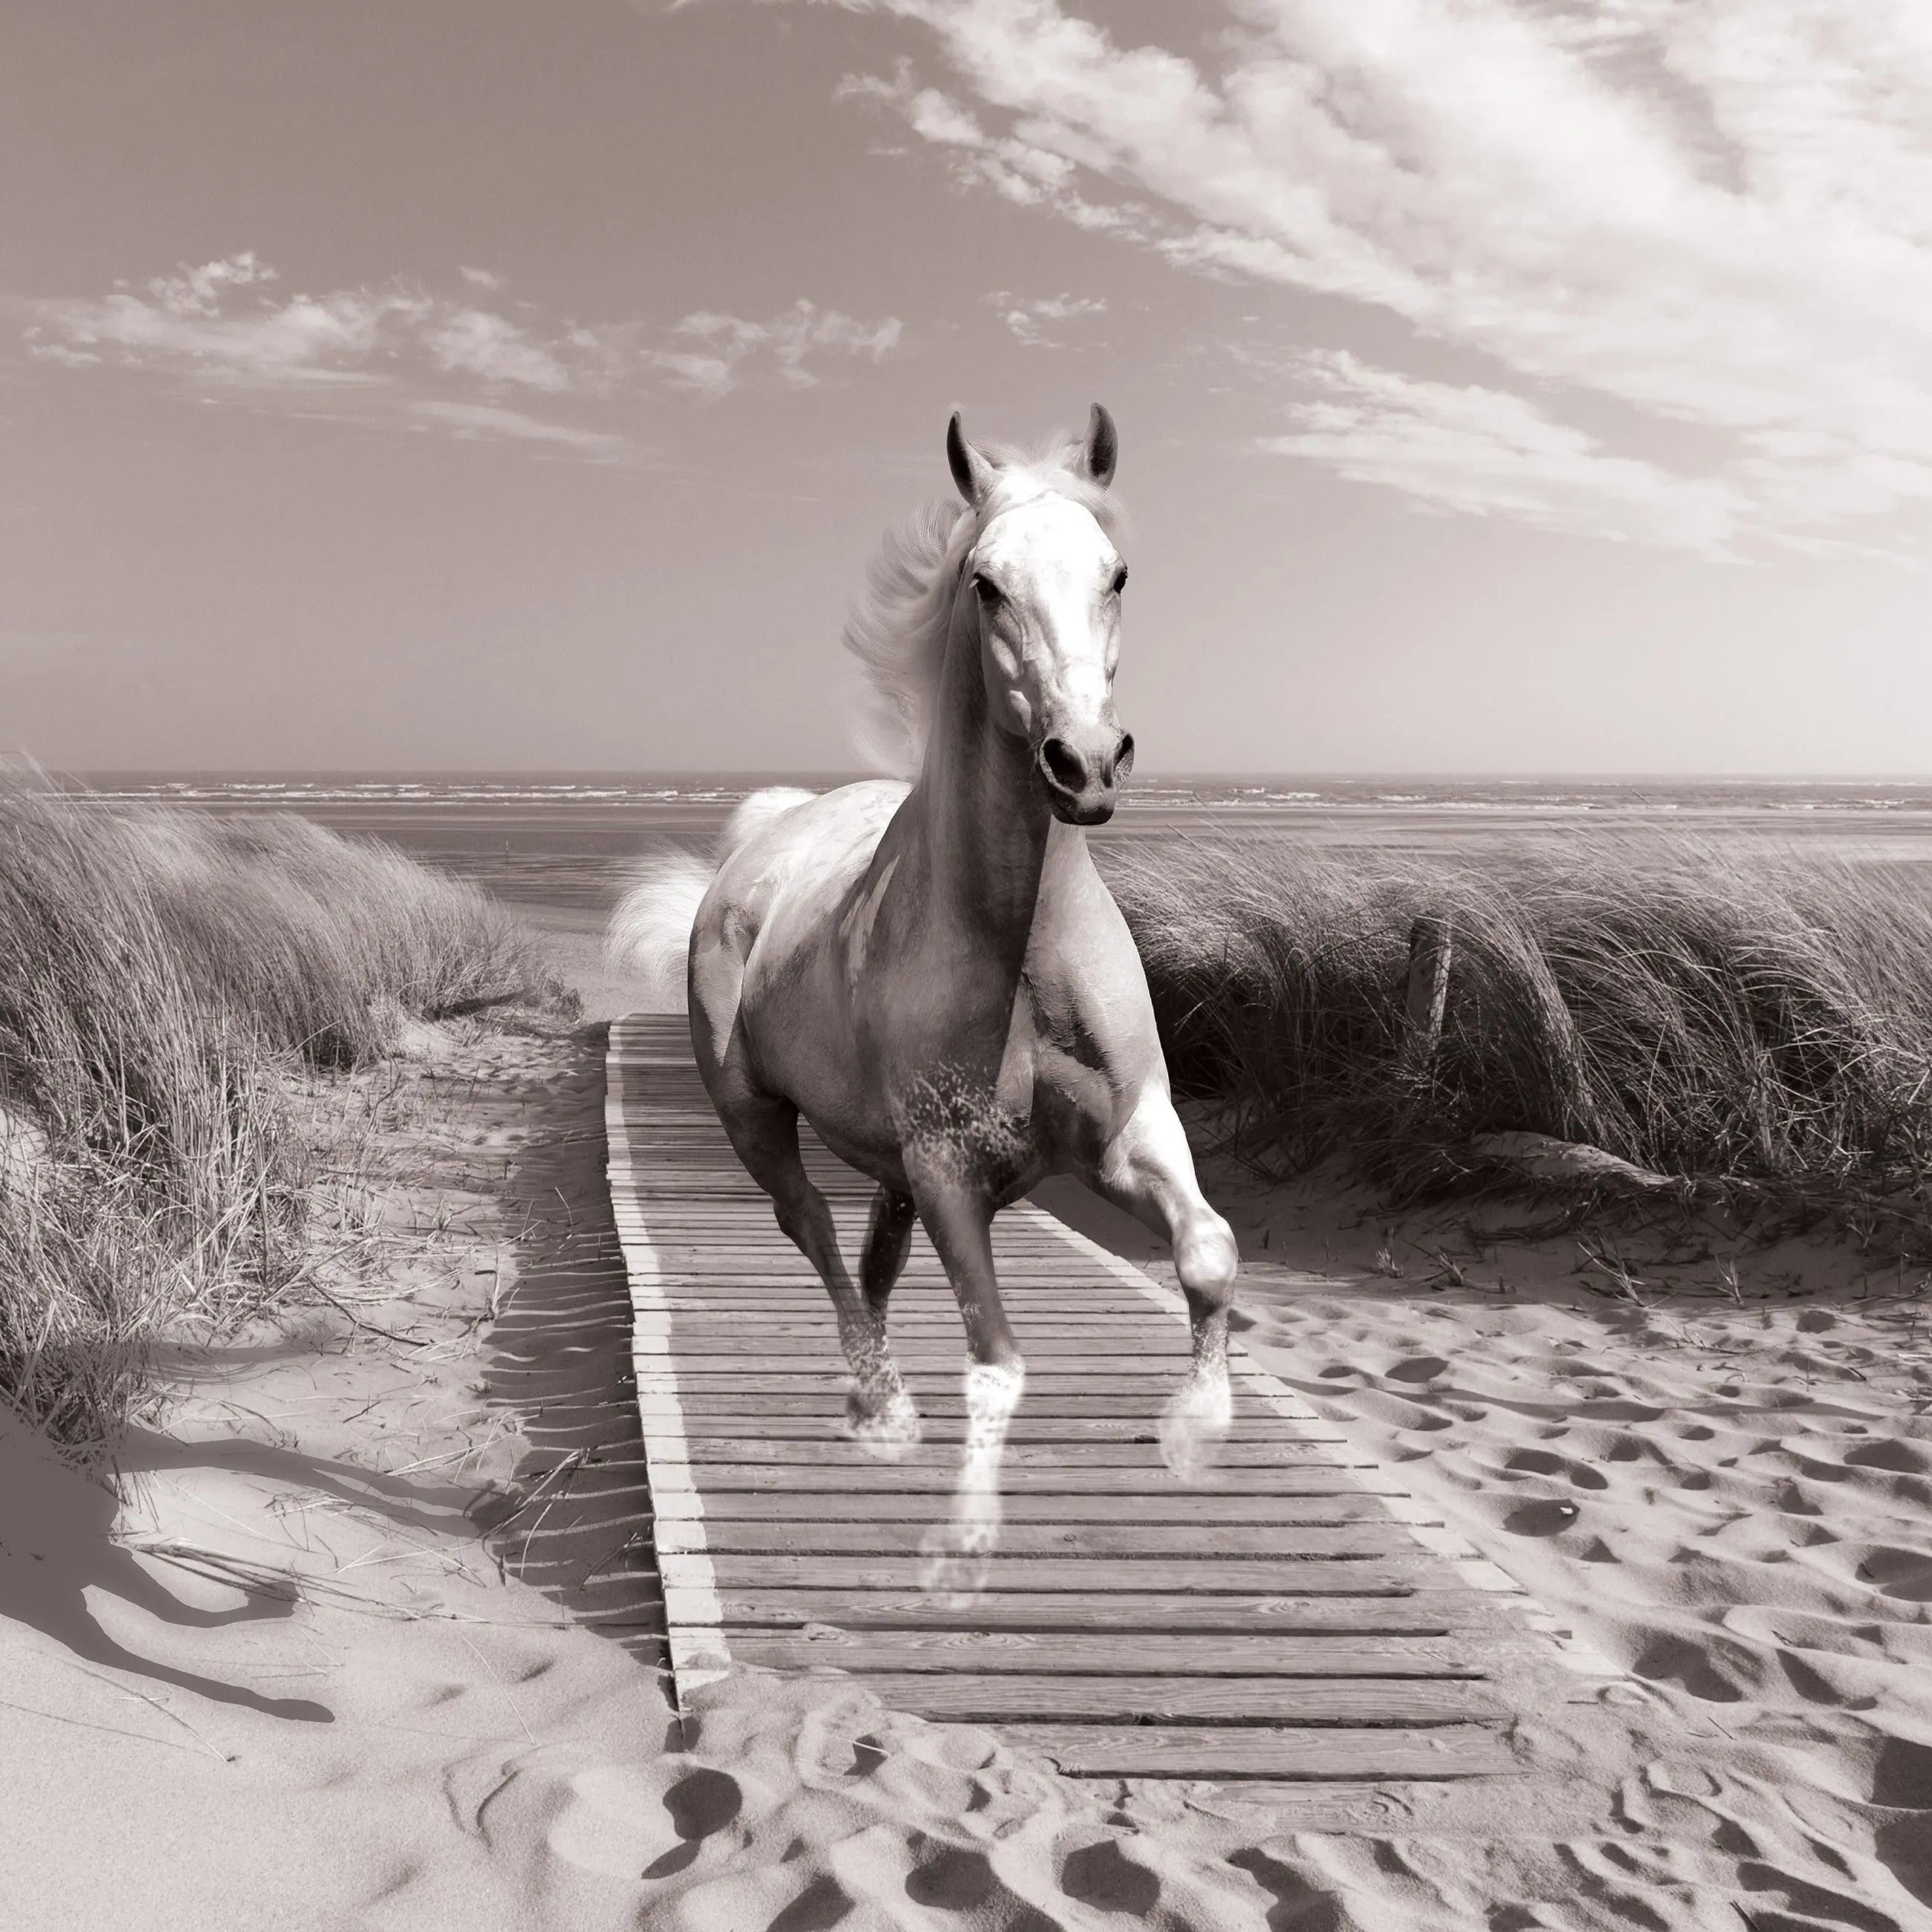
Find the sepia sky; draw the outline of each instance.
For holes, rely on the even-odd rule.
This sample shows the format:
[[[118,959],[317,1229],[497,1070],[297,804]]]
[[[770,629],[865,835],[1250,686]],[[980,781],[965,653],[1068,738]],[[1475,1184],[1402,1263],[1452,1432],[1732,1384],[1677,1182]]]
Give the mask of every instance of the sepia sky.
[[[1932,760],[1932,9],[1917,0],[20,0],[0,31],[0,747],[68,768],[821,769],[850,764],[840,620],[883,526],[948,485],[942,437],[952,408],[981,436],[1030,437],[1107,403],[1119,422],[1132,565],[1119,699],[1147,770],[1910,772]]]

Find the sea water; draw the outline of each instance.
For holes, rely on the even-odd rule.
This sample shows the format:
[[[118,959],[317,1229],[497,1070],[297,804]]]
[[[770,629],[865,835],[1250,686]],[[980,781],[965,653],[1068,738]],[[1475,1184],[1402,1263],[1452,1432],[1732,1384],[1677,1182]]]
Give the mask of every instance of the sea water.
[[[1500,842],[1545,845],[1580,827],[1666,829],[1696,841],[1746,838],[1825,848],[1850,860],[1932,863],[1932,780],[1366,776],[1136,774],[1124,790],[1120,811],[1095,838],[1278,836],[1314,845],[1454,850]],[[143,800],[219,812],[296,812],[346,833],[379,838],[514,900],[592,910],[612,904],[644,857],[674,847],[706,852],[733,809],[751,790],[777,782],[820,789],[850,781],[854,774],[104,773],[71,782],[109,800]]]

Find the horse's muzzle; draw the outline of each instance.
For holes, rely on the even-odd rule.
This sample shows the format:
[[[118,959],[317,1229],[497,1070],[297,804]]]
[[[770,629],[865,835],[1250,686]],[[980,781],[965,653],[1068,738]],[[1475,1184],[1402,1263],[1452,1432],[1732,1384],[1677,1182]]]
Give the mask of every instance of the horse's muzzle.
[[[1105,728],[1078,736],[1054,734],[1042,740],[1035,763],[1054,815],[1065,823],[1084,826],[1098,825],[1110,820],[1115,808],[1118,785],[1131,766],[1134,746],[1131,734]]]

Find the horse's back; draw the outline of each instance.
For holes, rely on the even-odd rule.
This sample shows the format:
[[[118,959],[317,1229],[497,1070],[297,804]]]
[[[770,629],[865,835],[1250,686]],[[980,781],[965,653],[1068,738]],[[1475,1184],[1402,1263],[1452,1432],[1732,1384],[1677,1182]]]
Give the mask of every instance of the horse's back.
[[[694,926],[691,956],[692,1026],[701,1066],[709,1057],[722,1063],[735,1035],[782,1091],[785,1043],[799,1034],[794,1006],[808,1006],[811,1018],[805,1031],[816,1042],[836,1031],[836,930],[842,910],[861,886],[882,836],[910,789],[900,781],[859,782],[790,806],[757,825],[728,856],[700,909]]]

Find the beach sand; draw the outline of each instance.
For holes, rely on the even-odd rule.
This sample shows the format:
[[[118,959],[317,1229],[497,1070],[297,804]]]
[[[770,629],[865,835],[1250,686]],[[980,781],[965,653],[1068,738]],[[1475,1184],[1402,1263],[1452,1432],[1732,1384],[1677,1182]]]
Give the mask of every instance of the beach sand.
[[[588,915],[545,922],[586,1010],[583,1025],[531,1033],[427,1028],[411,1057],[356,1077],[382,1125],[362,1262],[303,1307],[172,1362],[170,1399],[126,1446],[122,1507],[14,1430],[0,1442],[0,1920],[23,1928],[686,1928],[703,1932],[812,1932],[817,1928],[1909,1928],[1932,1924],[1932,1357],[1919,1288],[1829,1242],[1654,1264],[1650,1245],[1623,1243],[1633,1286],[1578,1266],[1575,1240],[1507,1239],[1498,1213],[1378,1221],[1365,1196],[1322,1185],[1268,1189],[1210,1166],[1209,1183],[1243,1237],[1242,1337],[1255,1353],[1634,1677],[1628,1696],[1526,1714],[1516,1744],[1562,1786],[1526,1779],[1342,1833],[1239,1798],[1079,1784],[981,1732],[891,1714],[842,1679],[734,1679],[680,1720],[666,1699],[628,1358],[628,1305],[602,1183],[601,1028],[630,996],[602,968]],[[1161,1274],[1165,1259],[1134,1226],[1058,1183],[1048,1202]]]

